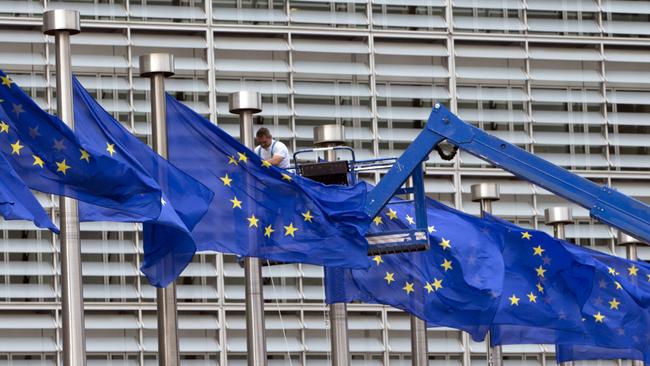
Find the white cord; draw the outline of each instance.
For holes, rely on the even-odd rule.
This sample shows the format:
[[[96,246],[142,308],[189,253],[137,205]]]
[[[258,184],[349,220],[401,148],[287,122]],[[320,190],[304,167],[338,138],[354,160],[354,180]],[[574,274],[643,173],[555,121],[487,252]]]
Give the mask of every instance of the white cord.
[[[330,340],[330,329],[328,309],[327,305],[325,305],[323,312],[324,321],[326,334],[326,342]],[[331,353],[332,351],[330,347],[330,351],[326,353],[327,360],[328,362],[327,363],[331,365]],[[324,272],[323,273],[322,282],[322,286],[324,292],[325,290]],[[323,270],[324,271],[324,267],[323,266]]]
[[[275,301],[279,317],[285,344],[287,351],[287,355],[289,359],[289,365],[293,366],[292,365],[291,352],[290,354],[288,338],[287,337],[280,306],[278,296],[275,296]],[[267,259],[267,268],[269,268],[270,276],[273,292],[277,294],[276,289],[274,282],[274,277],[272,267],[273,267]]]

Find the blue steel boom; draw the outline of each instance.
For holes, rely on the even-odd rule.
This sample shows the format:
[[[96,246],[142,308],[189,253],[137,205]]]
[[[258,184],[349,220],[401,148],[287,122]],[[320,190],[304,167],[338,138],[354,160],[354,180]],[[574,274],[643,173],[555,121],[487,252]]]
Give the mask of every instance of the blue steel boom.
[[[557,166],[518,147],[491,135],[465,122],[441,105],[435,104],[424,129],[369,194],[365,212],[371,217],[375,217],[413,172],[418,168],[436,146],[444,140],[490,163],[579,205],[589,210],[591,217],[621,230],[646,243],[650,243],[650,206],[642,202],[621,193],[607,186],[600,186],[563,168]]]

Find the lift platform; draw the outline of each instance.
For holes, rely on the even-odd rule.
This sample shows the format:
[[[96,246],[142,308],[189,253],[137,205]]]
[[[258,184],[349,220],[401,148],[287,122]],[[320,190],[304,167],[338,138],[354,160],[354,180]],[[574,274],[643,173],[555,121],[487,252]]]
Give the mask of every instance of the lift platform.
[[[320,126],[315,129],[316,144],[322,146],[311,149],[300,150],[294,153],[295,173],[326,184],[336,184],[345,185],[354,184],[359,180],[358,173],[379,168],[387,169],[391,167],[398,161],[394,158],[384,158],[361,161],[356,160],[356,156],[353,149],[338,145],[343,143],[343,127],[334,125]],[[427,228],[423,174],[422,167],[415,169],[409,176],[413,176],[413,186],[407,188],[397,187],[391,196],[398,195],[411,195],[415,198],[402,202],[415,205],[415,228],[366,235],[369,256],[428,250],[429,246],[429,239]],[[300,156],[310,153],[325,154],[325,159],[314,162],[301,163]],[[351,158],[340,160],[336,158],[338,153],[347,153]],[[320,134],[326,136],[319,138]]]

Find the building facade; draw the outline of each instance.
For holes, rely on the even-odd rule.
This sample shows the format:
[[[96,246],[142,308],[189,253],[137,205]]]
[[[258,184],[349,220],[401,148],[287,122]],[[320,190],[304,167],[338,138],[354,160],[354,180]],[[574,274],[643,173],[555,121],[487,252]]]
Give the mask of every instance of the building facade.
[[[500,137],[601,184],[607,184],[650,203],[650,1],[604,0],[343,0],[336,1],[172,0],[23,1],[1,0],[0,5],[0,67],[45,108],[55,111],[54,41],[40,32],[43,9],[72,8],[81,10],[82,33],[72,37],[73,69],[87,89],[119,120],[145,141],[150,139],[148,80],[138,77],[138,55],[168,51],[176,56],[176,75],[167,81],[168,90],[235,136],[239,133],[237,117],[228,113],[227,94],[244,89],[261,91],[265,108],[255,123],[266,126],[293,151],[312,146],[312,127],[332,123],[346,125],[348,142],[361,158],[399,155],[419,132],[435,100],[445,104],[464,119]],[[140,226],[132,224],[86,223],[81,226],[88,365],[156,365],[155,291],[138,272],[142,254]],[[0,223],[0,365],[61,365],[62,344],[58,245],[50,232],[36,230],[31,224],[13,221]],[[244,365],[246,358],[243,271],[232,256],[200,253],[178,281],[180,349],[184,365]],[[470,185],[487,181],[500,183],[502,199],[494,204],[495,214],[525,226],[544,229],[543,210],[554,205],[570,205],[577,221],[566,232],[571,241],[603,250],[615,250],[614,230],[590,219],[587,211],[462,152],[453,161],[444,161],[434,154],[426,164],[426,190],[431,197],[477,215],[478,205],[470,201]],[[329,365],[328,310],[323,303],[322,268],[296,264],[264,268],[268,356],[272,365]],[[392,308],[352,303],[349,308],[349,335],[353,365],[410,365],[409,316]],[[474,365],[485,364],[485,344],[463,342],[460,332],[449,329],[430,329],[429,334],[430,365],[462,365],[462,353],[470,353]],[[505,365],[553,365],[553,345],[504,347]],[[40,202],[56,217],[56,197],[40,194]],[[639,256],[650,260],[650,251],[640,247]],[[381,171],[365,177],[376,181]]]

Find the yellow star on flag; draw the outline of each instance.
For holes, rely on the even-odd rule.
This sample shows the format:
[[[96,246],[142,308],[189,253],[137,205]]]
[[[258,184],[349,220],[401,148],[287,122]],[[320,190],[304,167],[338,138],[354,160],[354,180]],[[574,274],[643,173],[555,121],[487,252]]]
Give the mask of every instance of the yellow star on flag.
[[[614,281],[615,283],[616,289],[620,289],[618,290],[622,289],[622,286],[621,285],[618,281]]]
[[[645,275],[647,276],[647,279],[649,283],[650,281],[650,274]]]
[[[283,180],[289,181],[290,182],[292,180],[291,176],[285,173],[282,173],[281,175]]]
[[[233,157],[235,156],[228,156],[229,160],[228,164],[230,165],[231,164],[238,165],[238,161]]]
[[[431,233],[436,232],[436,230],[434,226],[432,225],[430,226],[428,226],[428,232]]]
[[[271,234],[276,230],[273,230],[272,225],[267,225],[269,226],[265,227],[265,231],[264,236],[268,238],[270,238]]]
[[[430,293],[435,291],[432,285],[428,281],[424,287],[427,291],[427,293]]]
[[[603,323],[605,318],[606,317],[599,312],[598,313],[593,315],[595,319],[596,322]]]
[[[115,148],[114,144],[111,144],[107,142],[107,146],[106,151],[109,152],[110,156],[113,156],[115,153]]]
[[[536,272],[537,272],[537,276],[542,277],[544,277],[544,275],[546,271],[542,266],[541,264],[539,267],[535,268]]]
[[[248,158],[244,153],[238,152],[239,161],[243,161],[245,163],[247,162]]]
[[[638,267],[636,267],[633,263],[632,266],[628,268],[629,276],[637,276],[638,271]]]
[[[238,200],[236,196],[234,196],[234,198],[229,201],[233,204],[232,208],[238,208],[242,209],[241,203],[243,202],[239,200]]]
[[[220,180],[223,182],[224,186],[232,187],[231,186],[232,179],[227,174],[223,177],[220,177]]]
[[[509,299],[511,303],[511,306],[517,305],[518,306],[520,298],[516,297],[516,296],[514,293]]]
[[[297,229],[299,228],[294,227],[292,223],[291,222],[289,226],[284,226],[285,232],[285,236],[292,235],[290,236],[295,237],[294,233],[299,230]]]
[[[411,215],[406,215],[406,220],[407,220],[409,224],[413,225],[415,222],[413,218],[414,217],[409,216]]]
[[[534,254],[532,255],[537,255],[542,256],[542,254],[545,250],[539,245],[538,246],[533,248],[534,252]]]
[[[165,206],[167,203],[165,199],[163,198],[165,197],[161,197],[161,202],[162,206]]]
[[[538,291],[541,293],[544,293],[544,289],[542,285],[539,282],[536,286]]]
[[[256,218],[254,214],[252,214],[250,218],[249,216],[247,219],[249,223],[249,228],[254,226],[255,227],[257,228],[258,226],[259,219]]]
[[[525,231],[527,232],[522,232],[522,239],[526,239],[529,240],[533,237],[532,236],[529,232]]]
[[[61,162],[56,162],[57,168],[57,172],[62,172],[65,176],[67,171],[67,170],[71,168],[71,167],[66,164],[66,160],[65,159]]]
[[[618,274],[617,273],[615,269],[611,267],[608,267],[608,270],[609,274],[614,275]]]
[[[450,240],[448,240],[444,238],[442,238],[442,240],[439,244],[442,248],[443,250],[450,249],[451,247],[451,245]]]
[[[8,133],[9,131],[9,125],[4,122],[5,121],[0,121],[0,133]]]
[[[619,310],[619,308],[620,302],[615,298],[613,298],[610,302],[609,300],[610,308],[610,309],[614,309]]]
[[[378,226],[383,223],[382,218],[380,216],[376,216],[373,220],[374,224]]]
[[[382,258],[380,257],[382,256],[377,255],[375,256],[374,256],[372,260],[375,261],[377,266],[384,262]]]
[[[268,168],[269,168],[273,165],[271,163],[266,160],[262,160],[262,166]]]
[[[14,144],[10,144],[12,148],[12,153],[10,154],[14,155],[12,154],[20,155],[20,150],[24,148],[24,146],[20,144],[20,142],[18,139]]]
[[[2,85],[4,85],[8,87],[11,87],[11,84],[14,83],[8,76],[4,76],[0,77],[2,80]]]
[[[415,284],[406,282],[404,287],[402,289],[408,294],[409,294],[415,291],[413,287],[414,285]]]
[[[446,259],[445,259],[443,263],[442,265],[441,263],[441,267],[443,267],[446,273],[449,270],[453,269],[452,266],[452,262]]]
[[[434,281],[432,283],[433,286],[436,291],[444,287],[442,285],[443,280],[441,279],[434,278]]]
[[[312,222],[313,215],[311,213],[309,209],[307,212],[301,214],[303,217],[305,222]]]
[[[44,162],[41,158],[36,155],[32,155],[33,159],[34,159],[33,166],[37,166],[36,165],[42,168],[44,167]]]
[[[532,290],[529,294],[527,294],[529,301],[529,302],[534,303],[538,302],[535,300],[537,300],[537,296],[533,294]]]
[[[394,272],[386,272],[386,276],[384,278],[387,282],[388,285],[395,281],[394,278]]]
[[[84,160],[88,162],[88,164],[90,160],[90,156],[88,152],[83,149],[80,149],[80,151],[81,155],[80,160]]]
[[[397,212],[395,211],[391,208],[386,214],[389,218],[391,220],[396,219],[397,217]]]

